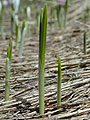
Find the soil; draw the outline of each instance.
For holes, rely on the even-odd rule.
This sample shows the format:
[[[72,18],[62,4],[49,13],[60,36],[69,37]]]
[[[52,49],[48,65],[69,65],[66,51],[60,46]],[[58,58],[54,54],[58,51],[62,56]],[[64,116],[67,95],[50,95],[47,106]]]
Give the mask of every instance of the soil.
[[[3,25],[4,29],[5,39],[4,41],[0,35],[0,93],[0,120],[27,120],[31,119],[54,120],[89,120],[90,118],[90,61],[90,17],[87,21],[85,18],[87,6],[90,4],[90,1],[82,0],[69,0],[69,9],[68,13],[67,26],[65,31],[60,30],[56,19],[56,29],[54,25],[51,30],[50,28],[49,21],[48,23],[47,40],[46,50],[45,69],[45,113],[42,117],[39,113],[39,104],[38,97],[39,99],[38,90],[38,62],[39,34],[35,24],[36,23],[35,18],[35,12],[36,10],[40,11],[40,8],[43,7],[44,2],[34,2],[34,3],[29,0],[27,4],[25,0],[22,0],[21,3],[24,7],[30,4],[32,11],[32,17],[30,20],[26,19],[29,23],[30,29],[26,35],[24,43],[23,54],[21,58],[18,57],[18,50],[15,49],[15,33],[11,35],[10,24],[10,6],[6,7],[4,12],[4,21]],[[11,67],[10,86],[10,101],[6,105],[5,98],[5,71],[6,59],[7,49],[10,38],[11,37],[13,38],[13,50]],[[57,106],[57,84],[58,56],[62,57],[61,58],[62,74],[62,92],[61,103],[60,110]],[[84,33],[85,29],[87,32],[87,55],[84,55],[83,45]],[[48,21],[50,20],[49,15],[50,17],[50,11],[51,7],[55,5],[54,2],[47,1],[48,9]],[[24,9],[20,9],[20,15],[19,19],[21,20],[25,18]],[[39,9],[38,7],[39,4]]]

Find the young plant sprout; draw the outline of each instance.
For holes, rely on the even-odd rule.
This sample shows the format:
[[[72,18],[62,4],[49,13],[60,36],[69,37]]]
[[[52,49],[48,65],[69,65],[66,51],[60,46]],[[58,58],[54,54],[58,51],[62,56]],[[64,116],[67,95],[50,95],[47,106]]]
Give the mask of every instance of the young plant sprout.
[[[17,50],[18,42],[19,38],[20,40],[20,35],[19,22],[17,14],[15,17],[15,23],[16,35],[16,41],[15,46]]]
[[[31,19],[31,9],[28,5],[28,7],[26,7],[24,11],[25,11],[26,18],[29,20]],[[27,28],[26,29],[26,35],[29,36],[30,36],[31,32],[30,31],[30,27],[31,27],[29,23],[28,22],[27,20],[26,24]]]
[[[16,16],[17,16],[14,11],[13,8],[12,6],[11,15],[11,33],[12,35],[15,29],[15,21],[16,23],[15,19],[16,21]]]
[[[52,25],[54,24],[54,29],[56,32],[56,20],[55,11],[55,7],[52,7],[50,11],[51,19],[50,26],[50,30],[52,33],[52,27],[53,29]]]
[[[68,0],[66,0],[64,7],[65,14],[64,25],[64,29],[66,26],[67,17],[68,11]]]
[[[11,33],[12,35],[15,29],[16,31],[16,24],[18,24],[18,17],[12,10],[11,15]]]
[[[58,77],[57,90],[57,106],[60,106],[61,104],[61,61],[59,56],[58,61]]]
[[[39,12],[36,12],[36,24],[39,29],[40,23],[40,16]]]
[[[9,97],[10,85],[9,86],[10,74],[11,63],[12,53],[12,39],[10,39],[10,41],[7,51],[6,65],[6,73],[5,86],[5,101],[9,101]]]
[[[19,8],[20,4],[20,0],[12,0],[12,8],[15,14],[18,13]]]
[[[14,21],[15,17],[15,16],[18,12],[20,4],[20,0],[12,0],[11,3],[11,31],[12,35],[15,27],[15,19]]]
[[[0,29],[2,27],[3,21],[3,6],[1,0],[0,2]]]
[[[87,53],[86,41],[86,31],[84,31],[84,55],[88,54]]]
[[[68,0],[58,0],[58,6],[56,6],[57,16],[59,27],[62,29],[66,27],[66,23],[68,10]]]
[[[13,34],[14,28],[14,16],[13,18],[14,15],[13,14],[15,13],[11,12],[11,34]]]
[[[4,8],[2,2],[0,0],[0,34],[4,40],[3,28],[3,10]]]
[[[90,19],[90,16],[89,18],[90,14],[90,8],[87,6],[84,17],[85,22]]]
[[[26,24],[24,20],[23,22],[21,32],[21,38],[19,48],[19,54],[18,54],[20,58],[22,55],[23,48],[24,42],[24,41],[26,30]]]
[[[31,8],[29,7],[28,6],[25,10],[25,12],[27,16],[28,19],[32,18],[31,17]]]
[[[45,59],[45,55],[46,41],[47,27],[47,5],[45,5],[44,11],[42,8],[40,18],[40,23],[39,38],[39,112],[41,115],[44,114],[44,71]]]
[[[56,6],[57,18],[58,24],[61,29],[62,26],[61,22],[60,11],[59,6]]]

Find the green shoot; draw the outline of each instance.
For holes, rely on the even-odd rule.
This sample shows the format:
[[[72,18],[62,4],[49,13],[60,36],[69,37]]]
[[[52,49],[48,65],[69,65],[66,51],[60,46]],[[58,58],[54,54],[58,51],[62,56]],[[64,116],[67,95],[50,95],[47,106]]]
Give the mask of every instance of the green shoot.
[[[57,16],[58,24],[61,29],[65,29],[66,25],[67,18],[68,10],[68,0],[66,0],[65,5],[57,5],[56,8]]]
[[[31,9],[32,8],[29,7],[25,8],[25,13],[28,19],[32,18],[31,17]]]
[[[46,4],[43,12],[43,8],[41,11],[40,20],[40,24],[39,39],[39,112],[42,116],[44,113],[44,71],[45,59],[45,55],[46,41],[47,27],[47,6]]]
[[[13,11],[14,11],[15,14],[18,13],[19,8],[20,4],[20,0],[14,0],[10,1],[12,2],[11,6]]]
[[[0,27],[2,27],[3,21],[3,6],[0,0]]]
[[[66,26],[67,17],[68,11],[68,0],[66,0],[64,7],[65,12],[64,25],[64,29]]]
[[[2,39],[5,39],[5,37],[3,33],[3,14],[4,8],[2,2],[0,0],[0,34],[2,37]]]
[[[54,25],[54,29],[56,32],[56,22],[55,18],[56,20],[55,11],[55,7],[52,7],[50,11],[51,18],[50,27],[50,31],[52,32],[53,25]]]
[[[15,47],[17,48],[19,37],[19,28],[17,24],[16,25],[16,43]]]
[[[15,17],[15,16],[18,12],[20,4],[20,0],[12,0],[11,3],[12,3],[11,6],[11,33],[12,35],[15,29],[15,19],[14,21]]]
[[[61,28],[61,22],[60,11],[59,6],[56,6],[57,18],[59,27]]]
[[[24,20],[22,26],[21,30],[21,34],[22,34],[25,28],[25,22]]]
[[[6,74],[5,87],[5,101],[9,101],[9,91],[10,87],[9,83],[10,77],[10,62],[8,57],[6,60]]]
[[[21,32],[21,38],[19,48],[19,54],[18,54],[20,58],[22,55],[23,47],[24,43],[24,39],[26,31],[26,25],[24,20],[23,22]]]
[[[6,65],[6,73],[5,86],[5,101],[9,101],[9,95],[10,87],[9,83],[10,77],[10,69],[11,65],[12,51],[12,39],[10,39],[10,41],[7,51]]]
[[[86,21],[90,20],[90,10],[89,6],[87,6],[84,17],[85,22],[88,22]]]
[[[14,22],[13,13],[11,13],[11,34],[13,34],[14,28]]]
[[[36,12],[36,24],[39,29],[40,17],[39,12]]]
[[[87,53],[86,48],[87,50],[86,43],[86,31],[84,31],[84,55],[88,54]]]
[[[19,27],[18,23],[19,25],[18,20],[18,16],[14,17],[17,19],[15,19],[15,23],[16,35],[16,44],[15,45],[16,49],[17,49],[19,38],[20,40],[20,32]]]
[[[10,42],[7,50],[7,59],[8,57],[11,65],[12,52],[12,38],[10,38]]]
[[[15,15],[14,11],[14,7],[12,2],[11,7],[11,34],[13,34],[14,28],[14,13]]]
[[[61,61],[59,56],[58,61],[58,77],[57,90],[57,106],[60,106],[61,104]]]

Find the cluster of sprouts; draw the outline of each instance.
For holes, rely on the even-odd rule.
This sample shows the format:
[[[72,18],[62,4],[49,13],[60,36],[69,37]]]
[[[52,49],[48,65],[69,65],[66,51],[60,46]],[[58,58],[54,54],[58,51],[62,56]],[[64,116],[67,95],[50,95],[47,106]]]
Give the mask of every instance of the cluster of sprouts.
[[[42,116],[44,113],[44,76],[45,58],[46,41],[47,35],[47,5],[45,5],[44,9],[41,9],[41,13],[40,15],[37,11],[36,14],[36,22],[39,29],[39,62],[39,67],[38,69],[39,73],[38,77],[39,75],[39,112]],[[15,28],[15,37],[16,35],[15,48],[17,49],[19,39],[20,41],[18,53],[18,56],[21,57],[22,55],[23,50],[24,42],[26,31],[27,26],[25,21],[23,20],[22,24],[21,25],[21,33],[20,30],[20,22],[18,18],[18,13],[20,4],[20,0],[12,0],[11,9],[11,33],[12,35]],[[5,101],[9,101],[10,87],[10,71],[11,67],[12,49],[12,38],[10,38],[10,42],[7,50],[6,67],[6,71],[5,88]],[[68,10],[68,0],[58,0],[58,4],[55,9],[57,13],[57,17],[58,23],[60,27],[61,28],[66,27],[67,16]],[[58,72],[57,89],[57,106],[61,107],[61,60],[59,56],[58,59]],[[3,7],[1,1],[0,3],[0,32],[2,32],[2,27],[1,27],[3,23]],[[86,30],[84,33],[84,55],[88,54],[87,53],[86,48]],[[26,12],[26,14],[29,20],[31,17],[31,11],[30,7],[27,7]],[[53,15],[53,8],[51,11],[52,17]]]

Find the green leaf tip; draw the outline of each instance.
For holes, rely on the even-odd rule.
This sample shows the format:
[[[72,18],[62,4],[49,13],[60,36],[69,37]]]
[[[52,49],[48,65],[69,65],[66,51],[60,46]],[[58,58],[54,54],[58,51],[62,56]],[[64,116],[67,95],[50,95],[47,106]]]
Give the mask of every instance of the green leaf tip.
[[[7,59],[8,57],[11,64],[12,52],[12,38],[10,38],[9,47],[8,45],[7,52]]]
[[[24,20],[22,24],[21,35],[21,39],[20,37],[21,41],[20,39],[19,51],[18,56],[21,57],[22,55],[23,50],[24,42],[26,31],[27,26],[26,25],[25,21]]]
[[[22,33],[25,27],[25,21],[24,19],[22,26],[21,33]]]

